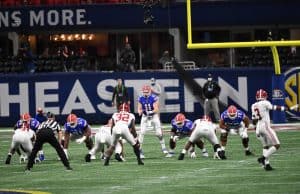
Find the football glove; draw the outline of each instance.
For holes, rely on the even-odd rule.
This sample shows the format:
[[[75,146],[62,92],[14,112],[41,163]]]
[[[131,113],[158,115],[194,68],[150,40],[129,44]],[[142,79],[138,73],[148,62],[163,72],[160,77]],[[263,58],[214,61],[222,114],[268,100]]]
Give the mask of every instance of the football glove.
[[[192,152],[190,156],[193,160],[194,159],[198,156],[196,156],[196,152]]]
[[[86,139],[86,136],[81,137],[83,138],[76,139],[76,142],[79,144],[83,143]]]

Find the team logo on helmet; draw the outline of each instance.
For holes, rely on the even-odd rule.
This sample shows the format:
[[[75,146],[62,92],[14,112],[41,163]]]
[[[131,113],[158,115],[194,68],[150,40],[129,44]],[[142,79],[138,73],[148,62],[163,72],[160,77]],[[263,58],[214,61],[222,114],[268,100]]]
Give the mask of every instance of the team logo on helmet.
[[[184,114],[180,113],[178,113],[175,118],[175,122],[177,126],[182,127],[184,124],[186,118]]]
[[[76,127],[77,125],[77,116],[74,114],[69,114],[67,118],[67,123],[69,123],[71,127]]]
[[[229,106],[227,110],[227,114],[230,119],[235,119],[237,116],[237,109],[234,105],[230,105],[232,106]]]
[[[263,89],[259,89],[256,93],[256,100],[258,101],[262,100],[266,100],[268,96],[267,92],[264,90]]]

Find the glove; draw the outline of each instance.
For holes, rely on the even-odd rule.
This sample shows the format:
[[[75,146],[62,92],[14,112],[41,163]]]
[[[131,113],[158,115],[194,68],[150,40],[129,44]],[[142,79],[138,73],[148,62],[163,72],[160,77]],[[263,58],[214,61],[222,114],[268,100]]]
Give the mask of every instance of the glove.
[[[76,142],[79,144],[83,143],[86,139],[86,136],[81,137],[83,138],[76,139]]]
[[[288,109],[291,110],[296,110],[299,106],[299,104],[297,104],[292,106]]]
[[[196,153],[194,152],[192,152],[190,156],[193,160],[194,159],[196,158]]]
[[[64,152],[67,158],[68,159],[69,159],[68,154],[68,150],[67,149],[63,149]]]
[[[173,136],[172,138],[174,142],[177,142],[179,140],[179,136]]]

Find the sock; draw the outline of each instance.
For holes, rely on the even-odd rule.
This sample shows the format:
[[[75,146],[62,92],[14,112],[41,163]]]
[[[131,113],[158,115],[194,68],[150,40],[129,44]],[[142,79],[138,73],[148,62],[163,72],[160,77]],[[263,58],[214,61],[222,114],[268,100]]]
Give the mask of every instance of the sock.
[[[273,146],[269,148],[266,152],[264,156],[267,158],[269,158],[272,154],[276,152],[278,150]]]

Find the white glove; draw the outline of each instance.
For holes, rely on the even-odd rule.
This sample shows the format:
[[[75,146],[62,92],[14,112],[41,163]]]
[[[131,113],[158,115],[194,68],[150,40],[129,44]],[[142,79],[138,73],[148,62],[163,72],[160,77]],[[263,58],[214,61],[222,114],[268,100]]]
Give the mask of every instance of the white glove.
[[[68,150],[67,149],[63,149],[64,152],[67,158],[68,159],[69,159],[68,154]]]
[[[298,108],[299,106],[299,104],[297,104],[292,106],[288,109],[290,110],[294,110]]]
[[[76,142],[79,144],[83,143],[86,139],[86,136],[81,137],[83,138],[76,139]]]
[[[193,160],[194,159],[196,158],[196,152],[192,152],[190,156]]]
[[[176,142],[179,140],[179,136],[173,136],[173,141]]]

